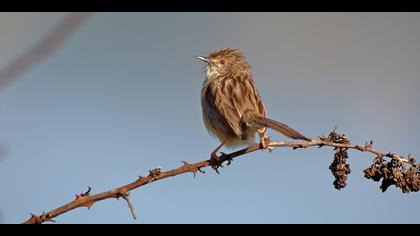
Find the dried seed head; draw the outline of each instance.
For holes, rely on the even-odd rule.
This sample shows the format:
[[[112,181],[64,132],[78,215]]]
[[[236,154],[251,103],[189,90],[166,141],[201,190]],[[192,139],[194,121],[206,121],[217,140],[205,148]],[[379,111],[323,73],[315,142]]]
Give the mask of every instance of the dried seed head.
[[[400,160],[394,158],[389,161],[384,160],[382,156],[377,156],[371,166],[364,170],[365,176],[366,178],[371,179],[375,181],[380,181],[382,178],[382,182],[380,188],[384,193],[391,185],[395,185],[398,189],[399,187],[403,193],[415,192],[419,191],[420,187],[420,170],[418,165],[414,166],[414,165],[407,169],[404,165]]]
[[[347,157],[348,159],[347,149],[338,148],[334,156],[334,160],[329,167],[332,173],[335,178],[335,180],[333,184],[336,189],[340,190],[346,186],[347,175],[351,173],[350,166],[346,162]]]

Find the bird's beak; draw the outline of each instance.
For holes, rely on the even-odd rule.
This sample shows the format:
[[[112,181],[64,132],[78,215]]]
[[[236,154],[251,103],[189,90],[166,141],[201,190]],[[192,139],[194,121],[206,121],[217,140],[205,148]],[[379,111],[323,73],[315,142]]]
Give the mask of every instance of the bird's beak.
[[[209,63],[209,60],[206,58],[201,56],[197,56],[194,58],[196,58],[203,61],[207,63]]]

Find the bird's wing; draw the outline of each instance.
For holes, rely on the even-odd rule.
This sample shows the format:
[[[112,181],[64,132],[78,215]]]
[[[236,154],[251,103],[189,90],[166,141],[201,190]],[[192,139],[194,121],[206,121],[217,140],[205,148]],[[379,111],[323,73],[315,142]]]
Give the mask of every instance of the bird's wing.
[[[261,99],[252,79],[248,78],[244,78],[238,79],[233,78],[226,80],[226,82],[220,85],[219,90],[227,96],[218,96],[215,102],[217,107],[221,114],[232,129],[238,137],[243,137],[246,131],[250,126],[249,124],[245,124],[242,119],[243,116],[246,111],[252,111],[252,114],[265,117],[265,110],[264,105]]]

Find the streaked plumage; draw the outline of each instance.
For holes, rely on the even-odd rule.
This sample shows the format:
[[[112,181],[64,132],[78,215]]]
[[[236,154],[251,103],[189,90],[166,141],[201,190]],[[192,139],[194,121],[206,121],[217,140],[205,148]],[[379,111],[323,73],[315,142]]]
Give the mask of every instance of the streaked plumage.
[[[242,53],[236,49],[226,48],[211,53],[206,57],[197,57],[206,62],[206,77],[201,92],[201,102],[203,119],[206,127],[211,135],[215,136],[224,145],[228,147],[233,147],[251,144],[254,142],[255,134],[258,133],[261,138],[265,137],[267,127],[274,129],[291,138],[297,139],[310,140],[298,132],[279,122],[266,118],[266,111],[263,103],[255,84],[250,71],[250,67]]]

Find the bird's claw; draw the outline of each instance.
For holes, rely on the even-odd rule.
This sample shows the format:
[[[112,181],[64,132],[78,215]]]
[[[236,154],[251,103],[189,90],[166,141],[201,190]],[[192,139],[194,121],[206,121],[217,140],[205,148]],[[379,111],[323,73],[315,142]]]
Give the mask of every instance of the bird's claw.
[[[225,159],[227,162],[227,166],[228,166],[233,162],[233,158],[222,152],[221,155],[222,153],[222,157],[227,157]]]
[[[232,158],[225,158],[226,154],[222,152],[221,153],[220,157],[219,155],[218,157],[216,153],[213,153],[211,154],[210,165],[215,171],[217,174],[221,174],[220,173],[218,169],[220,167],[224,168],[223,167],[222,163],[226,160],[228,161],[228,164],[226,165],[230,165],[232,161]]]
[[[271,152],[273,148],[270,146],[268,145],[272,142],[271,141],[270,137],[267,136],[265,137],[260,138],[260,143],[261,149],[264,149],[262,150],[266,149],[270,151]]]

